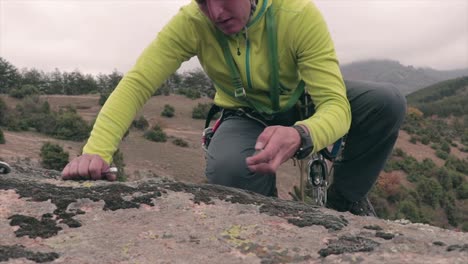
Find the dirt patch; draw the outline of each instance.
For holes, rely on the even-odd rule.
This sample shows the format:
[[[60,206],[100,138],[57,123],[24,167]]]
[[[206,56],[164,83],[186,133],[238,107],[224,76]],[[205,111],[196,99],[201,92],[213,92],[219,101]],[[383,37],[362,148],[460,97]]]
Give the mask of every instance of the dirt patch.
[[[400,129],[399,137],[396,144],[396,148],[400,148],[407,154],[413,157],[421,163],[424,159],[431,159],[439,167],[444,165],[445,161],[439,158],[435,154],[435,150],[430,147],[429,145],[425,145],[418,142],[418,143],[414,144],[410,142],[411,135],[404,131]]]

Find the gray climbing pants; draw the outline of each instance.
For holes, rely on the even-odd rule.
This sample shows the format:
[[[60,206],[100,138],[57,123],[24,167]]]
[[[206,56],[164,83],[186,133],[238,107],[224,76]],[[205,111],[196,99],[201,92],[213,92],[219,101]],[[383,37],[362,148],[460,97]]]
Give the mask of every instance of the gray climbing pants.
[[[403,95],[393,86],[362,82],[346,81],[347,96],[351,106],[352,116],[352,123],[346,139],[346,145],[343,151],[341,160],[334,163],[333,183],[338,191],[351,201],[356,201],[366,196],[376,181],[387,160],[391,153],[397,137],[406,112],[406,101]],[[267,175],[250,172],[246,164],[246,158],[255,152],[254,146],[258,137],[265,127],[262,123],[248,117],[238,111],[225,111],[225,118],[211,140],[207,154],[206,175],[210,183],[244,189],[268,196],[276,196],[276,174]],[[268,125],[291,125],[300,118],[298,113],[291,112],[272,120]]]

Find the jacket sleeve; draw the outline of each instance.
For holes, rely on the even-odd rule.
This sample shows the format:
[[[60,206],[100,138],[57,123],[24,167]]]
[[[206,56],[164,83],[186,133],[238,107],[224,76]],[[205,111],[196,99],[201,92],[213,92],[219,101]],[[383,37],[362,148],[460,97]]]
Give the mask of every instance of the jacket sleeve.
[[[182,8],[160,32],[152,43],[144,50],[131,70],[126,74],[112,93],[101,110],[97,118],[88,141],[83,150],[83,153],[93,154],[97,154],[103,158],[106,162],[111,163],[113,154],[118,147],[123,136],[129,127],[136,114],[139,112],[145,103],[154,93],[159,86],[173,73],[178,69],[182,62],[187,60],[195,54],[196,46],[195,35],[193,32],[192,27],[187,16]]]
[[[296,33],[295,44],[297,52],[297,60],[300,76],[306,82],[306,91],[311,97],[315,106],[316,113],[308,119],[295,123],[304,125],[309,129],[314,145],[314,153],[331,144],[348,132],[351,122],[351,114],[350,105],[346,95],[346,88],[340,70],[333,43],[324,20],[317,8],[310,2],[301,14],[300,24],[296,28]]]

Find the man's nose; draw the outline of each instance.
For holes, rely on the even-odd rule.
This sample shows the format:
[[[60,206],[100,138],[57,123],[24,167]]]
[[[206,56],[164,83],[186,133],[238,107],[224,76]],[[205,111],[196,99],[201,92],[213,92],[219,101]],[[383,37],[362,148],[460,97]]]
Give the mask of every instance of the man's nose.
[[[215,22],[220,20],[223,19],[223,14],[225,10],[223,3],[220,1],[215,0],[213,1],[207,1],[208,5],[208,9],[212,18]]]

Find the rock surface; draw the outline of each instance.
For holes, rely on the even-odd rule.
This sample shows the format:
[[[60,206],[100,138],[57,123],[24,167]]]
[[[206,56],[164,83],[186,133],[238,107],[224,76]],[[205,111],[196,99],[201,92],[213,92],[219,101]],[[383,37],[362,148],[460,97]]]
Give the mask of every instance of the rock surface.
[[[468,263],[468,234],[425,225],[389,221],[368,217],[360,217],[294,202],[268,198],[240,190],[211,185],[196,185],[157,179],[122,184],[118,183],[84,181],[80,182],[60,181],[58,172],[14,165],[11,174],[0,175],[0,262],[19,263],[253,263]]]

